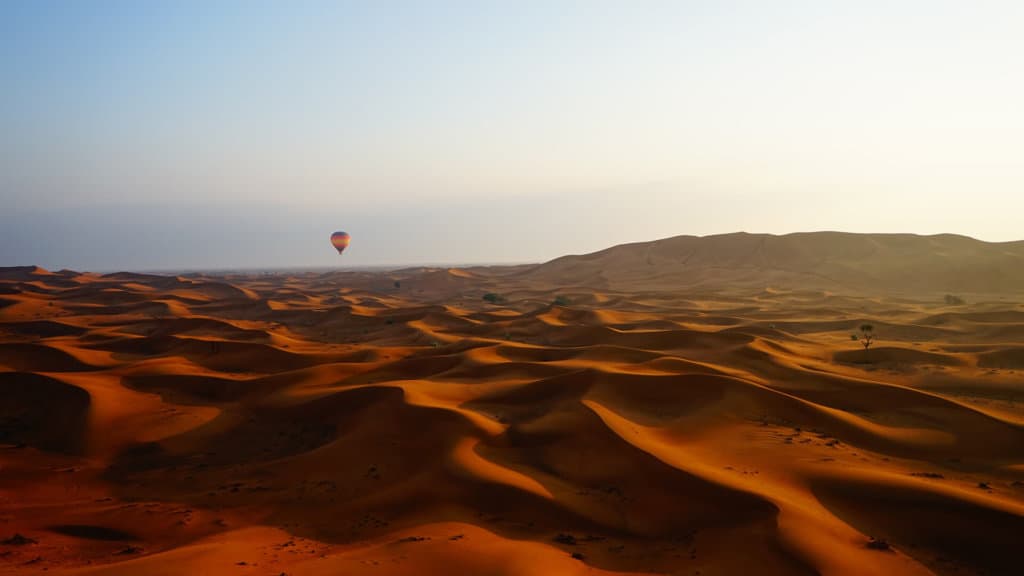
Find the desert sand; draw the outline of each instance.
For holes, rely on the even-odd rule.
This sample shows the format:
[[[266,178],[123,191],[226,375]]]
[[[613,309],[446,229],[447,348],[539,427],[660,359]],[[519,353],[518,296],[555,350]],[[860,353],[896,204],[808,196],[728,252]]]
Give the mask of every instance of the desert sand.
[[[102,274],[23,267],[0,269],[0,573],[100,575],[230,574],[529,575],[537,574],[826,575],[1024,574],[1024,243],[987,244],[961,237],[822,235],[681,237],[524,266],[215,275]],[[867,351],[850,336],[865,322],[873,325],[877,340]]]

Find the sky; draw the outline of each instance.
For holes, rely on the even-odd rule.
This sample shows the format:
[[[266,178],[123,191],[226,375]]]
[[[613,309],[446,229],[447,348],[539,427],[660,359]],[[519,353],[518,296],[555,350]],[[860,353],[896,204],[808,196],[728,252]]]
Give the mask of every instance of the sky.
[[[125,270],[535,262],[623,243],[687,234],[814,231],[958,233],[990,241],[1024,240],[1024,73],[1024,3],[1015,0],[761,1],[359,1],[104,1],[4,0],[0,2],[0,266],[37,264],[51,269]],[[335,229],[352,233],[351,247],[339,258],[328,242]]]

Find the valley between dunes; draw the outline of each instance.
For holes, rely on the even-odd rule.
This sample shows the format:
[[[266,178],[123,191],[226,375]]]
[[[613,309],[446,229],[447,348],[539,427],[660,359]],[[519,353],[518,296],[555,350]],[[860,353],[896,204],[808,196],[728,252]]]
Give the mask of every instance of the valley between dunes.
[[[713,241],[670,239],[529,266],[410,269],[382,272],[151,275],[53,272],[33,267],[0,269],[0,573],[89,575],[250,574],[509,575],[560,574],[798,575],[1020,575],[1024,512],[1024,248],[953,237],[813,236],[803,238],[732,235]],[[868,322],[878,338],[867,353],[850,335]],[[942,297],[954,289],[967,303],[950,305]]]

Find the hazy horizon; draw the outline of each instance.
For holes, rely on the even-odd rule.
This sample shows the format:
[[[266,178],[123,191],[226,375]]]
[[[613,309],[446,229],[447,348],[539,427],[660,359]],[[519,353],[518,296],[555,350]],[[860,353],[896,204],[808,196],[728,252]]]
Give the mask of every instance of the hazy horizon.
[[[909,1],[844,4],[812,2],[524,2],[293,2],[6,2],[0,8],[0,264],[96,270],[383,266],[435,263],[532,262],[681,234],[780,233],[825,230],[965,235],[988,241],[1019,241],[1024,183],[1024,78],[1014,73],[1024,46],[1024,5],[1013,2],[954,3]],[[352,233],[352,245],[340,258],[327,241],[334,229]]]

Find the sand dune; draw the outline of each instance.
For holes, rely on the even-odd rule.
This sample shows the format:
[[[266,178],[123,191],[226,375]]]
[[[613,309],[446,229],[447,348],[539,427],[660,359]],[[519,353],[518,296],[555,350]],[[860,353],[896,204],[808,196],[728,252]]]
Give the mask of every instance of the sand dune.
[[[574,284],[615,288],[648,288],[653,285],[706,286],[731,282],[840,289],[998,293],[1007,291],[1019,293],[1024,283],[1024,242],[992,244],[956,235],[920,236],[905,234],[852,234],[836,233],[793,234],[782,236],[743,233],[704,237],[683,236],[651,242],[623,245],[587,255],[563,257],[541,265],[528,274],[540,278],[556,275]]]
[[[991,245],[960,237],[826,235],[682,237],[563,258],[537,266],[409,269],[372,273],[185,275],[54,273],[35,267],[0,268],[0,573],[117,574],[642,574],[1019,575],[1019,541],[1024,521],[1024,243]],[[878,342],[867,351],[849,337],[862,323],[874,324]]]

